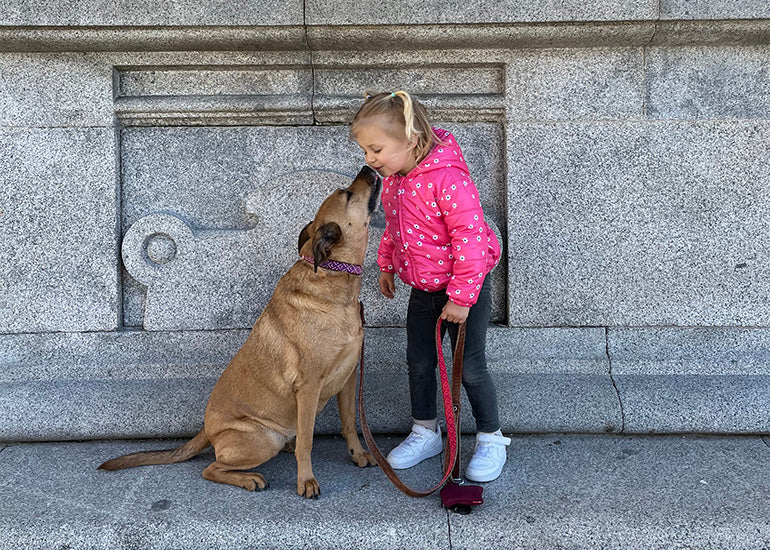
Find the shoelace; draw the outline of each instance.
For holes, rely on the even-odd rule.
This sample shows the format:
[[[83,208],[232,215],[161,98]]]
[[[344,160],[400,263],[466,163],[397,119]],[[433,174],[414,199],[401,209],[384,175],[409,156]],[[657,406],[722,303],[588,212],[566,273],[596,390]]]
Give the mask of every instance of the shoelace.
[[[417,445],[424,439],[423,435],[413,431],[407,438],[403,443],[404,447],[411,448]]]
[[[483,460],[490,460],[491,458],[490,454],[492,453],[493,449],[493,444],[488,442],[479,442],[474,452],[473,458],[477,458]]]

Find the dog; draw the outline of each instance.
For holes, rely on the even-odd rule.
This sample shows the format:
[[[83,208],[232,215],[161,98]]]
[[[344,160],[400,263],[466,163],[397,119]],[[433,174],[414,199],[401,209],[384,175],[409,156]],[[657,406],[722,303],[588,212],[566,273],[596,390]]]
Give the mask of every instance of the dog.
[[[312,469],[311,453],[316,415],[332,396],[337,396],[342,432],[352,459],[360,467],[375,465],[373,457],[361,447],[355,423],[356,364],[362,348],[363,324],[358,297],[361,285],[361,275],[336,270],[347,265],[354,271],[363,264],[368,241],[368,227],[379,196],[381,179],[374,170],[365,165],[348,188],[336,190],[323,201],[314,219],[302,229],[298,239],[298,250],[301,257],[280,279],[269,302],[253,327],[249,336],[216,383],[206,406],[203,429],[188,442],[174,449],[125,455],[105,462],[98,468],[110,471],[137,466],[175,463],[188,460],[213,444],[216,460],[201,473],[205,479],[257,491],[267,488],[269,484],[260,473],[246,471],[260,466],[283,450],[294,451],[297,464],[297,495],[316,499],[321,493]]]

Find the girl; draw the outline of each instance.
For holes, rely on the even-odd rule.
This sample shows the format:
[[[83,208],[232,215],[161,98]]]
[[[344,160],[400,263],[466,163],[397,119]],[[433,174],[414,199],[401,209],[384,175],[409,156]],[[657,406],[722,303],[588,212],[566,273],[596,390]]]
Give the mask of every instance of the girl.
[[[511,441],[500,432],[495,386],[487,370],[485,353],[486,335],[491,309],[490,288],[486,276],[500,259],[500,245],[494,233],[485,222],[477,189],[470,177],[461,151],[452,133],[430,126],[425,108],[405,91],[369,95],[353,119],[350,133],[365,153],[365,162],[383,176],[382,204],[385,211],[386,227],[378,251],[378,264],[381,270],[379,285],[384,297],[394,298],[394,273],[412,287],[407,314],[407,357],[413,426],[410,435],[387,456],[388,461],[396,469],[409,468],[442,452],[441,431],[437,423],[435,326],[438,318],[457,324],[449,325],[450,336],[454,345],[459,323],[466,322],[463,382],[477,426],[476,448],[465,472],[467,479],[479,482],[494,480],[499,476],[506,460],[506,447]]]

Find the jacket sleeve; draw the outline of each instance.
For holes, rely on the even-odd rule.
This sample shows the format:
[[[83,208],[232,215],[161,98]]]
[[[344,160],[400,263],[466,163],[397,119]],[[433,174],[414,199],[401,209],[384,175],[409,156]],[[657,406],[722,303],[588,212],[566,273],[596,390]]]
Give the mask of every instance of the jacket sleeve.
[[[448,179],[441,190],[439,201],[450,238],[453,257],[453,274],[447,289],[447,294],[450,300],[459,305],[469,307],[476,303],[482,285],[487,272],[487,259],[488,245],[484,219],[477,188],[468,175],[461,172],[458,177]]]
[[[386,228],[381,239],[378,251],[377,263],[382,272],[391,273],[395,273],[396,270],[393,264],[393,254],[395,245]]]

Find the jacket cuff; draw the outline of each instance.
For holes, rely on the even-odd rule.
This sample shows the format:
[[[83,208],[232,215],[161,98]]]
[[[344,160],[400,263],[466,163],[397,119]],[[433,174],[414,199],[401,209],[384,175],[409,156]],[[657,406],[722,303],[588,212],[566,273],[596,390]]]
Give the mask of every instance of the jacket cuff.
[[[392,265],[390,261],[384,260],[381,264],[378,260],[378,266],[381,272],[388,273],[395,273],[396,271],[394,267]]]
[[[465,302],[464,300],[454,297],[449,296],[449,294],[447,294],[449,300],[457,305],[465,307],[471,307],[477,302],[475,301],[472,303]]]

